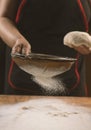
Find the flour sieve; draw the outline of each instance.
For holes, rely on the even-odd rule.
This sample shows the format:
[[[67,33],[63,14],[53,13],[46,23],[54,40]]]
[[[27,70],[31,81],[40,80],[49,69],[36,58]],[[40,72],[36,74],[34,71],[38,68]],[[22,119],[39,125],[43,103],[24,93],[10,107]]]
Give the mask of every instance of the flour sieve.
[[[32,53],[27,56],[26,56],[22,54],[17,53],[15,54],[11,54],[12,58],[14,61],[21,69],[29,74],[31,74],[36,77],[36,76],[49,77],[53,77],[59,74],[61,74],[69,70],[73,64],[76,60],[75,58],[62,57],[53,55],[41,54],[36,53]]]

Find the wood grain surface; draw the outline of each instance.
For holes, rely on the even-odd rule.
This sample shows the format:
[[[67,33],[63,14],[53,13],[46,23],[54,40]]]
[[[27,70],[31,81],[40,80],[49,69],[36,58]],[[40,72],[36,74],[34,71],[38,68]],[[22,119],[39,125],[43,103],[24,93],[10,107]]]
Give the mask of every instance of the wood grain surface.
[[[2,95],[1,97],[0,95],[0,130],[21,130],[19,129],[26,130],[68,130],[91,130],[91,98],[79,97],[63,97],[37,96],[6,96]]]

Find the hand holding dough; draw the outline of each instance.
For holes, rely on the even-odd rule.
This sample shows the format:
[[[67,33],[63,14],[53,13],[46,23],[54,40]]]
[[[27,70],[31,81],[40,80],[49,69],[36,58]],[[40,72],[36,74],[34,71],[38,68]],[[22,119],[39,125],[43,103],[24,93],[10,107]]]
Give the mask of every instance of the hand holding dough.
[[[78,47],[82,45],[87,46],[85,47],[91,48],[91,37],[88,33],[84,32],[76,31],[71,32],[67,33],[64,37],[64,45],[68,46],[72,48],[74,47],[72,46]]]

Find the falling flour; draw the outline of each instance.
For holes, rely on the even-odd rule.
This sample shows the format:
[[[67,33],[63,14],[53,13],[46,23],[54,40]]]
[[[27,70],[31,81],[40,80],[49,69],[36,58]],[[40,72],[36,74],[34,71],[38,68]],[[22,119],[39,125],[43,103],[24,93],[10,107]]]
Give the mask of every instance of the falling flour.
[[[66,89],[64,84],[63,84],[62,80],[60,80],[54,76],[58,76],[57,75],[62,73],[65,72],[66,68],[65,70],[65,67],[61,67],[57,69],[53,70],[53,68],[49,69],[46,67],[42,68],[44,67],[40,67],[32,66],[30,68],[30,64],[29,66],[27,65],[26,67],[22,66],[21,69],[22,69],[28,73],[32,74],[33,76],[32,75],[32,80],[41,86],[41,88],[43,88],[46,93],[50,95],[52,94],[65,93]],[[27,67],[27,69],[23,69],[25,68]]]
[[[65,93],[65,88],[63,83],[61,83],[63,82],[55,78],[51,78],[37,77],[33,77],[33,81],[34,81],[40,85],[41,85],[41,87],[45,90],[47,94],[51,95],[52,94],[58,94],[56,93],[60,94],[58,93],[62,94],[60,93]]]

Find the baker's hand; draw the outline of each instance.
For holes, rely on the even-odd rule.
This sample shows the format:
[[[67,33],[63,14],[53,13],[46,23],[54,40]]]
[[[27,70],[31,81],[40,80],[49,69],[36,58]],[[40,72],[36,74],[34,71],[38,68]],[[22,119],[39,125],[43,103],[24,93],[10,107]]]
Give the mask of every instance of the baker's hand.
[[[77,47],[73,45],[72,44],[72,48],[73,48],[81,54],[86,55],[91,53],[91,48],[84,46],[86,45],[81,45]]]
[[[69,46],[71,48],[73,48],[80,53],[84,55],[91,53],[91,37],[87,32],[73,31],[74,32],[70,32],[65,35],[64,40],[64,45]]]
[[[14,45],[12,49],[12,54],[18,53],[26,55],[26,56],[30,54],[31,52],[31,46],[27,40],[23,39],[18,39]]]

